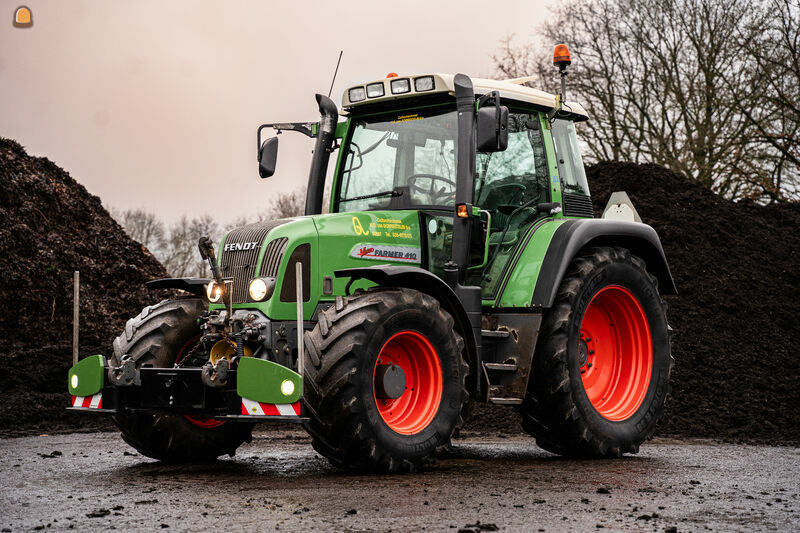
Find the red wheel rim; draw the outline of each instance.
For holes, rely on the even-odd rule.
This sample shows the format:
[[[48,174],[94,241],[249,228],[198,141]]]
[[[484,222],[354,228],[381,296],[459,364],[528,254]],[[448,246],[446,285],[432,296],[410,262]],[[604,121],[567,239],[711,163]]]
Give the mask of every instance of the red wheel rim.
[[[613,285],[601,289],[591,300],[582,320],[578,350],[582,382],[588,398],[599,414],[610,421],[622,421],[632,416],[642,404],[648,389],[652,371],[653,350],[649,326],[645,312],[636,297],[625,287]]]
[[[211,418],[196,417],[188,415],[183,415],[189,422],[197,427],[205,429],[211,429],[216,428],[225,424],[225,421]],[[181,360],[186,353],[197,343],[201,336],[202,335],[197,335],[186,343],[181,349],[175,361],[176,363]]]
[[[401,434],[410,435],[418,433],[425,429],[433,419],[438,411],[443,391],[443,379],[440,360],[434,347],[424,335],[414,331],[402,331],[392,336],[381,348],[373,370],[373,392],[380,415],[386,424],[394,431]],[[398,365],[406,375],[406,387],[401,396],[395,399],[381,399],[375,393],[375,374],[379,365],[391,365]]]

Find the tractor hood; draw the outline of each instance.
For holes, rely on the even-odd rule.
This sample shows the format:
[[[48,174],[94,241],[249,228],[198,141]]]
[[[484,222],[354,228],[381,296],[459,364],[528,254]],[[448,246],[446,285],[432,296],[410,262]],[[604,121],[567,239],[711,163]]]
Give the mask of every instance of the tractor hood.
[[[291,320],[296,316],[295,297],[296,292],[295,263],[300,262],[303,266],[304,315],[309,319],[320,302],[334,299],[334,295],[343,294],[347,279],[336,278],[334,272],[340,269],[385,264],[422,265],[422,253],[418,212],[413,211],[371,211],[365,212],[315,215],[255,223],[230,231],[220,243],[219,262],[222,277],[233,279],[232,298],[234,308],[256,308],[273,320]],[[249,295],[248,288],[251,280],[258,277],[275,279],[274,291],[264,302],[253,302]],[[369,282],[364,281],[355,286],[367,286]],[[222,308],[222,304],[214,304],[212,308]]]

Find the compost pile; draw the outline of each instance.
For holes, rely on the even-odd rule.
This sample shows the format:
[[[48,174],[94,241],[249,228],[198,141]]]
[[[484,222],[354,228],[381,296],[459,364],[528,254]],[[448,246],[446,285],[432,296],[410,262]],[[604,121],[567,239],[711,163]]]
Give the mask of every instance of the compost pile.
[[[800,203],[765,206],[728,202],[699,185],[656,165],[639,165],[604,162],[586,168],[596,214],[600,216],[612,191],[625,190],[645,223],[654,227],[660,236],[679,294],[668,298],[668,318],[675,331],[673,339],[674,367],[665,418],[658,431],[658,435],[716,438],[732,441],[800,444],[800,369],[797,356],[800,338]]]
[[[102,206],[100,200],[48,159],[29,156],[17,142],[0,138],[0,299],[3,303],[0,313],[0,434],[7,435],[25,432],[84,427],[109,427],[108,418],[64,411],[71,399],[66,391],[66,374],[72,362],[73,271],[80,270],[81,355],[96,353],[110,354],[112,340],[122,329],[126,320],[163,295],[151,294],[143,285],[146,280],[167,276],[164,268],[142,245],[130,239]]]

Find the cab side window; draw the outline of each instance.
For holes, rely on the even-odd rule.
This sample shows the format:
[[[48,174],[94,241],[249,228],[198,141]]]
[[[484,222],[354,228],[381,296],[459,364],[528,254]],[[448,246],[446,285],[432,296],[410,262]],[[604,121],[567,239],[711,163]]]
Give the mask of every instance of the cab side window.
[[[508,218],[512,213],[520,208],[534,211],[537,203],[547,202],[549,193],[545,152],[539,123],[537,115],[515,113],[509,115],[509,137],[507,150],[501,152],[487,153],[478,153],[476,159],[477,178],[475,188],[475,204],[491,213],[493,218],[493,230],[501,229],[509,222]]]

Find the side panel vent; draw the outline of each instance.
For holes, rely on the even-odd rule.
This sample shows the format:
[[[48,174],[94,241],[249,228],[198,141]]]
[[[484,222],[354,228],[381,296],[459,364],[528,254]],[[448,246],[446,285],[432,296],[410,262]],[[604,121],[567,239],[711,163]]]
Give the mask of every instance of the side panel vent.
[[[591,197],[589,196],[567,193],[563,194],[564,215],[567,216],[593,218],[593,214]]]
[[[306,243],[298,246],[294,249],[288,261],[282,284],[280,298],[281,302],[296,302],[296,270],[295,263],[301,262],[302,268],[303,301],[310,301],[310,259],[311,261],[310,244]]]

